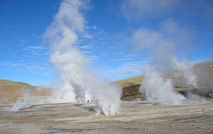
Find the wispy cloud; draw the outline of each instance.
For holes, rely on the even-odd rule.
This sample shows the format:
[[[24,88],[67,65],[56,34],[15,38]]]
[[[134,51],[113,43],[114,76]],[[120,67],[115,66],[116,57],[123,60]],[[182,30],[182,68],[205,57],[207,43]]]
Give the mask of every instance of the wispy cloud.
[[[184,48],[184,50],[191,48],[195,45],[194,38],[195,38],[195,34],[186,28],[185,27],[181,27],[174,21],[170,19],[169,19],[161,23],[159,30],[154,30],[141,28],[137,30],[131,35],[130,39],[129,39],[131,44],[137,49],[143,50],[145,49],[160,48],[156,50],[159,51],[161,51],[160,46],[166,46],[168,47],[163,47],[168,49],[171,51],[176,49],[174,48]]]
[[[90,29],[96,30],[98,28],[95,26],[86,26],[87,31],[88,30],[92,30]]]
[[[92,48],[93,47],[88,45],[87,45],[80,46],[80,49],[86,49],[87,50]]]
[[[29,46],[31,45],[24,47],[23,50],[42,50],[47,49],[41,46]]]
[[[24,62],[24,61],[21,63],[16,63],[8,62],[4,62],[0,63],[0,67],[5,68],[3,69],[8,69],[8,68],[14,71],[23,71],[31,73],[33,72],[34,73],[40,74],[46,76],[46,75],[50,75],[52,72],[52,67],[49,63],[45,63],[31,62]]]
[[[48,49],[43,46],[38,46],[40,45],[36,46],[37,45],[33,46],[35,45],[30,45],[23,47],[23,49],[25,53],[26,54],[22,54],[26,56],[24,57],[30,57],[28,56],[33,57],[33,56],[36,57],[40,57],[47,58],[47,57],[49,54]]]
[[[121,5],[121,12],[126,19],[131,20],[139,20],[147,18],[152,18],[168,17],[175,14],[179,14],[183,17],[197,17],[200,19],[205,19],[212,22],[213,18],[213,14],[212,13],[213,9],[213,5],[212,1],[206,0],[124,0]]]
[[[148,61],[129,61],[131,62],[126,62],[115,68],[109,68],[107,67],[103,69],[104,74],[106,77],[107,78],[111,80],[116,80],[126,78],[132,76],[139,75],[143,74],[143,66],[146,64],[148,64]]]
[[[161,15],[170,14],[173,9],[176,5],[178,1],[179,0],[124,0],[121,6],[121,10],[125,18],[130,19],[140,19],[146,17],[157,17]]]
[[[192,61],[193,63],[197,63],[206,62],[211,60],[211,58],[206,57],[202,56],[197,59]]]
[[[11,63],[5,62],[7,63],[3,62],[5,63],[0,63],[1,68],[2,67],[13,68],[19,68],[23,66],[22,64],[18,63]]]

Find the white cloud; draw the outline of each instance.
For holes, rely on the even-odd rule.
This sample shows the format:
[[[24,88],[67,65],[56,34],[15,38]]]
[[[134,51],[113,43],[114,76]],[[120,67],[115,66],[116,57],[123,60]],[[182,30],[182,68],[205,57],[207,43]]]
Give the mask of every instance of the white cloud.
[[[213,4],[211,0],[124,0],[121,5],[121,12],[124,17],[129,20],[138,20],[150,18],[170,17],[173,15],[177,16],[175,15],[179,14],[182,17],[190,18],[192,17],[206,21],[211,24],[213,20],[213,13],[212,15],[213,8]]]
[[[92,48],[92,46],[84,45],[80,47],[80,49],[84,49],[88,50],[88,49]]]
[[[95,26],[86,26],[86,29],[89,30],[91,29],[96,30],[98,28]]]
[[[96,26],[92,26],[93,29],[97,29],[97,27]]]
[[[29,56],[33,58],[41,57],[46,58],[47,58],[47,57],[49,54],[47,50],[48,49],[43,46],[37,46],[29,45],[24,47],[23,48],[23,49],[25,53],[24,55],[23,53],[24,56],[29,57]]]
[[[186,30],[186,28],[182,28],[177,25],[173,20],[169,19],[169,20],[163,22],[160,26],[159,30],[155,30],[142,29],[144,28],[139,29],[134,32],[133,33],[129,39],[131,44],[137,49],[143,50],[146,49],[150,49],[160,51],[162,46],[164,47],[162,48],[166,48],[171,51],[170,52],[176,48],[182,48],[186,49],[191,48],[194,44],[194,39],[195,35],[193,32],[189,31]],[[152,49],[154,48],[159,48],[157,49]]]
[[[22,67],[22,64],[16,63],[10,63],[6,62],[8,63],[0,63],[0,66],[3,67],[15,68],[19,68]]]
[[[47,49],[41,46],[29,46],[31,45],[24,47],[23,50],[42,50]]]
[[[139,19],[145,17],[156,17],[162,15],[166,15],[170,13],[174,8],[178,1],[179,0],[124,0],[121,6],[121,10],[125,18],[130,19]]]
[[[49,75],[50,75],[52,68],[50,64],[46,63],[30,62],[25,62],[23,61],[22,63],[18,63],[4,62],[0,63],[0,67],[4,67],[5,69],[8,68],[12,69],[14,71],[21,71],[32,72],[40,74],[44,76]]]
[[[151,51],[152,53],[152,64],[158,68],[160,70],[165,70],[173,67],[173,64],[171,64],[171,58],[175,55],[180,55],[182,56],[186,51],[191,49],[194,45],[194,33],[190,31],[186,31],[188,29],[179,27],[175,22],[171,20],[168,20],[161,24],[159,29],[154,31],[155,30],[151,30],[140,28],[142,29],[137,30],[132,34],[130,38],[130,42],[136,49],[141,51],[147,49]]]
[[[211,60],[212,59],[208,57],[204,57],[202,56],[197,59],[192,61],[192,62],[196,64],[196,63],[207,62]]]

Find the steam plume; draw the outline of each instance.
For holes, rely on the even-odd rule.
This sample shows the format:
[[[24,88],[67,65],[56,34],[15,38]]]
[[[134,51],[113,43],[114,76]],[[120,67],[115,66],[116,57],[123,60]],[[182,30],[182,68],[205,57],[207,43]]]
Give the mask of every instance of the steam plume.
[[[51,49],[50,60],[53,63],[56,70],[60,77],[60,84],[53,87],[53,95],[46,100],[41,102],[50,103],[72,102],[76,102],[76,98],[80,92],[84,91],[85,97],[85,101],[89,100],[89,101],[93,100],[94,103],[97,104],[98,109],[97,112],[100,112],[106,115],[113,115],[119,113],[121,92],[121,88],[110,85],[109,83],[103,80],[97,79],[89,65],[89,61],[78,49],[75,45],[79,37],[89,37],[90,35],[86,32],[85,27],[85,20],[82,14],[82,9],[88,9],[89,5],[89,1],[77,0],[64,0],[60,5],[58,13],[56,14],[52,23],[47,29],[45,33],[45,38],[49,44]],[[15,110],[19,109],[20,107],[24,107],[24,103],[22,106],[19,102],[19,106],[15,106]]]
[[[84,90],[85,94],[85,99],[89,99],[89,101],[93,100],[98,106],[100,110],[106,115],[113,115],[119,112],[120,94],[121,90],[112,86],[109,84],[102,81],[97,80],[95,76],[89,67],[89,63],[86,57],[76,48],[74,44],[76,43],[79,36],[82,37],[89,36],[85,30],[85,20],[81,12],[82,9],[88,7],[88,1],[74,0],[66,0],[61,3],[59,11],[56,15],[52,24],[47,30],[45,34],[49,40],[50,45],[52,51],[50,59],[53,64],[58,71],[60,75],[61,81],[61,85],[58,89],[53,92],[55,92],[53,97],[55,101],[66,102],[76,102],[76,93],[80,90]]]
[[[83,75],[82,69],[83,71],[85,66],[84,66],[87,61],[84,57],[74,45],[77,41],[78,37],[78,34],[81,35],[85,33],[84,29],[85,25],[85,21],[83,17],[80,12],[82,8],[87,6],[86,4],[79,0],[64,0],[60,5],[59,12],[55,15],[54,20],[50,26],[48,28],[45,33],[45,37],[48,39],[51,49],[50,61],[52,62],[59,73],[61,81],[61,83],[60,90],[54,90],[54,100],[62,102],[75,102],[76,100],[75,87],[76,89],[75,85],[81,85],[83,84],[82,79]]]
[[[164,78],[162,73],[156,70],[155,68],[147,66],[145,69],[145,74],[144,79],[142,83],[142,86],[140,90],[141,92],[146,94],[146,96],[149,101],[158,102],[162,104],[170,104],[174,105],[179,104],[179,101],[184,99],[184,97],[178,94],[173,91],[173,85],[171,79]]]
[[[178,60],[175,55],[177,50],[191,44],[193,35],[189,33],[183,29],[179,28],[174,21],[169,20],[162,24],[160,31],[154,31],[143,29],[136,31],[132,36],[132,44],[141,49],[151,49],[152,55],[151,66],[145,66],[145,73],[140,92],[145,93],[148,100],[156,101],[160,103],[167,104],[179,104],[184,97],[174,92],[174,87],[173,83],[172,78],[176,79],[181,78],[184,85],[197,87],[197,78],[193,71],[193,63],[186,60]]]

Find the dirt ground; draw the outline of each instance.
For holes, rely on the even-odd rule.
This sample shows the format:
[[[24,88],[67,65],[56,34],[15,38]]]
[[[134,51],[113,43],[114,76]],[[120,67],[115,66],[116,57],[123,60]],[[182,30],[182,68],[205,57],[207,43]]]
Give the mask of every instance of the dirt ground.
[[[75,104],[71,103],[57,104],[53,104],[34,106],[17,111],[6,111],[12,107],[9,105],[0,105],[0,134],[60,134],[64,133],[85,134],[150,134],[154,133],[161,134],[181,134],[179,133],[188,134],[213,134],[213,99],[203,102],[185,100],[182,105],[174,106],[161,106],[157,104],[144,101],[130,101],[122,102],[121,106],[121,110],[119,115],[111,116],[107,117],[102,115],[96,115],[95,108],[94,104]]]

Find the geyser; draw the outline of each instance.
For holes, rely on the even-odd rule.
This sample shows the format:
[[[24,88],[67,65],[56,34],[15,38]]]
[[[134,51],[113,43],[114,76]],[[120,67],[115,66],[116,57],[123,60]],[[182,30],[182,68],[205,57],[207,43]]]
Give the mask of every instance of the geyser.
[[[182,84],[197,87],[197,77],[193,71],[193,63],[192,63],[185,59],[181,60],[176,57],[177,50],[179,50],[184,47],[191,44],[193,38],[192,38],[191,34],[184,30],[178,27],[174,21],[169,20],[163,23],[162,23],[161,27],[159,31],[155,31],[146,29],[140,29],[135,32],[134,33],[131,38],[131,43],[138,48],[143,50],[146,49],[150,49],[152,53],[152,56],[150,64],[144,68],[144,73],[145,73],[141,88],[140,87],[140,92],[145,93],[147,99],[151,101],[157,102],[163,104],[179,104],[184,98],[182,95],[178,94],[174,91],[173,79],[182,78]]]
[[[90,36],[85,29],[85,20],[82,14],[83,10],[89,9],[89,0],[64,0],[60,5],[59,10],[55,16],[53,21],[50,25],[45,32],[44,37],[45,41],[49,44],[50,48],[50,60],[53,64],[56,70],[57,74],[59,74],[60,80],[60,84],[52,88],[52,94],[53,95],[41,102],[50,103],[76,102],[76,96],[78,96],[78,93],[83,91],[85,95],[85,101],[93,101],[97,106],[97,112],[102,113],[106,115],[113,115],[119,113],[120,105],[121,89],[120,87],[116,87],[105,81],[99,78],[97,79],[94,71],[90,67],[89,61],[85,55],[83,55],[75,45],[77,42],[79,37],[85,38]],[[26,106],[20,105],[20,101],[19,103],[20,107],[16,105],[15,111]],[[41,103],[33,101],[32,105]],[[41,101],[40,99],[36,101]],[[29,103],[26,104],[29,106]]]
[[[75,45],[79,37],[86,37],[90,36],[85,29],[85,20],[82,14],[82,10],[88,9],[89,5],[89,1],[77,0],[64,0],[60,5],[59,12],[55,15],[54,20],[45,33],[45,36],[48,40],[51,50],[50,60],[54,65],[60,76],[61,85],[54,90],[53,98],[57,101],[62,102],[76,102],[76,91],[82,90],[85,92],[85,96],[86,102],[92,99],[94,103],[96,103],[99,109],[103,114],[108,115],[113,115],[119,112],[120,102],[121,89],[113,86],[108,83],[101,80],[97,79],[93,72],[90,68],[89,61],[83,53],[81,53]]]
[[[164,78],[162,73],[157,71],[156,69],[150,66],[146,66],[145,68],[145,72],[144,79],[142,83],[142,87],[140,88],[140,92],[145,93],[146,97],[148,101],[157,102],[159,103],[169,105],[167,104],[175,105],[179,104],[180,101],[184,99],[184,98],[182,95],[178,94],[173,91],[173,87],[172,80],[167,78]]]

